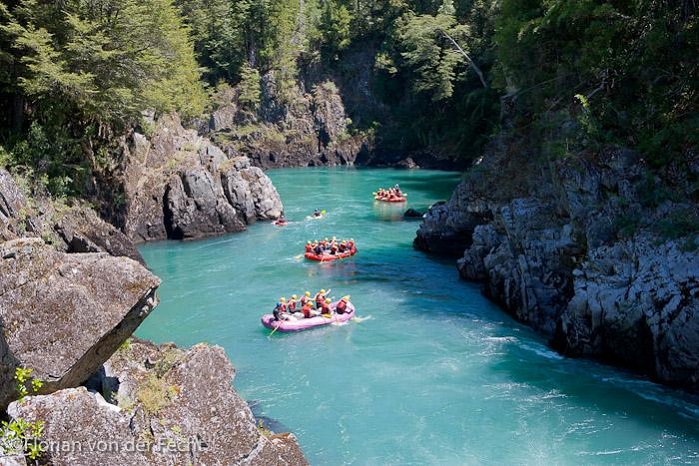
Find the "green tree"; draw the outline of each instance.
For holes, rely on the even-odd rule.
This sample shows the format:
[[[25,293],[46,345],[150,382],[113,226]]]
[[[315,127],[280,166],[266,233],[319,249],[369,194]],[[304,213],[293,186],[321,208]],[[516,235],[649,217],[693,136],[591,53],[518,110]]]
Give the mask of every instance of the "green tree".
[[[455,11],[452,0],[445,0],[436,15],[416,15],[409,13],[402,18],[398,30],[398,36],[400,43],[401,55],[410,70],[413,89],[417,92],[425,92],[431,95],[433,100],[442,100],[450,98],[453,94],[459,65],[463,64],[464,56],[456,49],[453,41],[464,40],[468,33],[468,26],[458,24],[454,15]]]
[[[240,92],[238,100],[244,107],[250,110],[257,110],[261,100],[260,76],[258,71],[246,64],[244,64],[240,71],[241,79],[238,87]]]
[[[22,96],[31,130],[28,134],[15,133],[14,138],[24,139],[7,145],[16,160],[35,161],[39,171],[54,177],[71,178],[77,182],[90,166],[90,159],[99,149],[99,145],[108,143],[110,136],[138,120],[142,110],[150,108],[160,112],[177,110],[185,117],[200,115],[208,99],[199,78],[200,70],[194,56],[188,28],[184,26],[179,13],[170,0],[68,0],[61,2],[42,0],[21,0],[11,7],[1,7],[0,32],[2,41],[10,45],[8,61],[12,64],[9,76],[4,77],[3,88],[5,95]],[[37,141],[52,141],[47,147]]]

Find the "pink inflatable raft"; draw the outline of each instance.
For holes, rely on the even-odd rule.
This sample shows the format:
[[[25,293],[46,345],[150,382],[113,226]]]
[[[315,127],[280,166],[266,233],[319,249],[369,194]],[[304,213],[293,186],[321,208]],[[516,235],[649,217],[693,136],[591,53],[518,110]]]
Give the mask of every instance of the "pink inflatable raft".
[[[338,301],[329,304],[334,313],[329,317],[318,316],[309,318],[302,318],[295,320],[289,320],[275,321],[273,314],[266,314],[262,316],[261,321],[264,327],[281,332],[291,332],[300,331],[336,323],[346,322],[355,316],[355,308],[351,302],[347,302],[347,312],[343,314],[338,314],[334,312]]]

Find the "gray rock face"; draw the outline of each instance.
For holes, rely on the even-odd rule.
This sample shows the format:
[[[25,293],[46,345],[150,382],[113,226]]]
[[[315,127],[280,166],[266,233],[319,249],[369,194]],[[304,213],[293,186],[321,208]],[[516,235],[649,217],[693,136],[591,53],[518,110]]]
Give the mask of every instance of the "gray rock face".
[[[221,179],[224,192],[227,199],[234,209],[242,214],[247,224],[255,222],[257,218],[257,212],[255,206],[255,202],[248,182],[243,176],[241,171],[237,169],[226,170],[221,173]]]
[[[249,166],[249,160],[243,157],[230,158],[218,147],[208,140],[197,135],[196,131],[184,129],[176,115],[166,115],[159,120],[154,135],[150,140],[136,132],[124,147],[126,164],[123,176],[125,199],[123,228],[128,237],[137,242],[169,238],[178,239],[192,239],[244,230],[246,225],[259,219],[276,218],[281,214],[282,206],[279,197],[270,180],[261,172],[253,174],[243,173]]]
[[[278,218],[283,211],[283,206],[277,192],[270,179],[257,167],[250,167],[240,171],[242,177],[248,184],[255,209],[257,218],[270,220]]]
[[[641,237],[631,241],[624,241],[597,248],[589,253],[587,260],[574,273],[574,295],[561,316],[555,338],[556,344],[572,355],[601,357],[642,371],[671,384],[699,388],[699,282],[699,256],[696,252],[683,250],[682,242],[674,241],[655,246],[651,238]]]
[[[0,369],[0,407],[5,408],[16,396],[13,378],[15,367],[25,366],[34,370],[32,376],[44,382],[42,393],[50,393],[63,388],[77,386],[106,361],[121,343],[128,338],[157,303],[155,291],[161,281],[136,262],[126,258],[117,258],[104,254],[64,254],[43,243],[40,239],[17,239],[0,244],[0,354],[2,358]]]
[[[222,143],[223,149],[231,156],[243,155],[249,158],[255,166],[264,168],[277,167],[335,165],[352,165],[360,153],[369,149],[371,142],[364,136],[350,135],[346,110],[336,84],[329,80],[313,85],[310,91],[304,90],[300,83],[281,94],[274,76],[270,71],[261,78],[262,103],[255,113],[237,104],[237,89],[220,91],[218,98],[221,104],[211,115],[208,132],[227,142]]]
[[[100,219],[92,209],[74,201],[71,207],[63,205],[58,208],[51,199],[46,196],[28,201],[11,176],[6,170],[0,168],[0,241],[30,236],[48,238],[58,249],[68,252],[107,252],[114,256],[125,256],[144,264],[143,259],[129,238],[113,226]]]
[[[245,229],[245,219],[233,208],[224,195],[220,182],[216,183],[210,172],[202,167],[196,167],[190,170],[185,170],[172,177],[166,188],[165,225],[169,238],[178,239],[190,239],[230,232],[241,231]]]
[[[209,123],[209,127],[211,131],[225,131],[234,128],[237,111],[236,107],[231,103],[218,109],[212,113]]]
[[[66,251],[72,253],[106,252],[113,256],[123,256],[138,261],[145,266],[145,262],[131,240],[122,232],[99,218],[93,210],[85,207],[73,208],[62,214],[56,224],[55,229],[67,246]]]
[[[54,442],[69,441],[78,442],[82,447],[77,452],[49,451],[48,456],[53,465],[128,464],[159,465],[191,464],[306,465],[306,461],[292,434],[265,435],[260,431],[248,407],[231,386],[234,370],[221,348],[198,345],[185,352],[171,345],[158,346],[135,339],[129,346],[121,349],[106,364],[107,381],[119,380],[116,392],[113,384],[108,385],[109,399],[119,402],[118,406],[106,403],[100,394],[90,393],[84,388],[62,390],[51,395],[29,397],[21,404],[15,403],[9,408],[10,415],[31,420],[45,419],[46,425],[43,440]],[[92,446],[106,439],[116,446],[107,452],[96,451]],[[145,451],[133,453],[125,452],[125,446],[141,445]]]
[[[552,344],[563,353],[578,356],[591,356],[639,370],[657,380],[699,391],[699,332],[698,256],[694,246],[699,232],[683,227],[680,239],[663,237],[658,231],[658,225],[689,225],[692,218],[699,219],[699,210],[696,204],[648,199],[660,188],[648,187],[649,179],[641,161],[633,152],[614,148],[603,151],[598,157],[575,157],[557,162],[548,170],[542,170],[540,161],[529,154],[513,155],[506,140],[496,139],[473,174],[457,188],[449,202],[431,208],[417,234],[414,246],[429,251],[459,253],[458,269],[464,279],[484,282],[484,292],[513,316],[552,337]],[[691,185],[681,177],[672,183],[676,186]]]

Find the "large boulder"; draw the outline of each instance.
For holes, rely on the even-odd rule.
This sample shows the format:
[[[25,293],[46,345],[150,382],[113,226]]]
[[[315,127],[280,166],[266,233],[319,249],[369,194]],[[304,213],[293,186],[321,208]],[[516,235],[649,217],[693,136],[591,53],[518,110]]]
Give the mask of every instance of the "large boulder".
[[[259,167],[252,167],[241,170],[241,177],[247,181],[253,201],[257,218],[266,220],[275,219],[279,217],[283,211],[283,206],[279,194],[269,178],[264,173]]]
[[[76,442],[81,446],[70,453],[51,448],[46,454],[50,463],[58,465],[129,464],[157,465],[164,464],[196,464],[219,465],[238,464],[261,465],[303,465],[308,464],[291,434],[274,435],[259,428],[247,404],[237,394],[231,384],[234,370],[221,348],[200,344],[185,352],[172,345],[157,346],[135,339],[117,352],[106,364],[101,387],[108,399],[119,405],[108,404],[99,392],[91,393],[83,388],[60,391],[48,396],[33,396],[10,406],[9,413],[15,418],[21,417],[29,421],[44,420],[46,425],[42,439],[51,445],[63,442]],[[105,453],[94,447],[105,440],[116,446]],[[123,451],[130,445],[140,445],[143,451],[135,454]]]
[[[33,370],[33,377],[44,382],[41,393],[49,393],[64,388],[76,386],[85,380],[129,337],[157,303],[155,292],[160,283],[159,279],[132,259],[111,257],[107,254],[67,254],[59,252],[39,239],[17,239],[0,244],[0,354],[2,361],[0,368],[0,408],[6,407],[16,396],[14,378],[15,367],[24,366]]]

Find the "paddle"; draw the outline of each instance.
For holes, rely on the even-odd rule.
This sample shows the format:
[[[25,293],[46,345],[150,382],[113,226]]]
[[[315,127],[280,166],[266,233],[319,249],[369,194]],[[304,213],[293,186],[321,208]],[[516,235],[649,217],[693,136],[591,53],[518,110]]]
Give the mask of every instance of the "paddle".
[[[279,323],[268,336],[269,339],[277,330],[278,330],[281,325],[283,321],[280,320]]]

